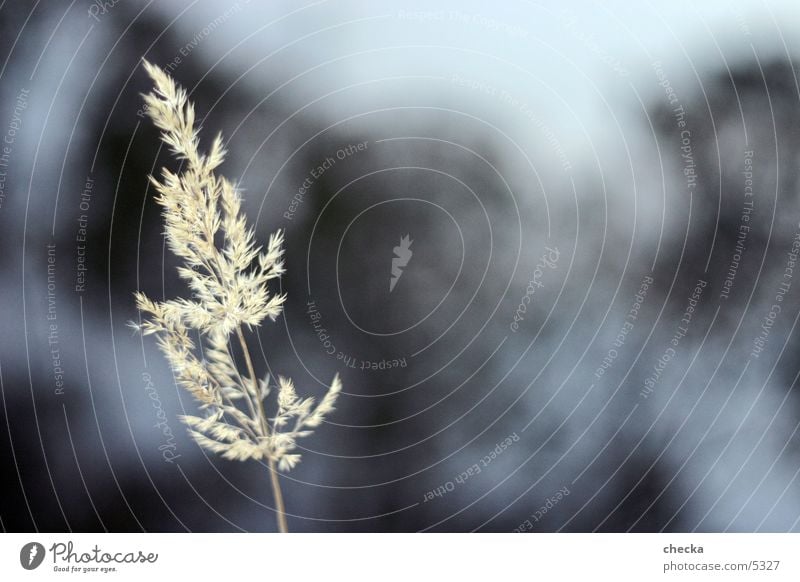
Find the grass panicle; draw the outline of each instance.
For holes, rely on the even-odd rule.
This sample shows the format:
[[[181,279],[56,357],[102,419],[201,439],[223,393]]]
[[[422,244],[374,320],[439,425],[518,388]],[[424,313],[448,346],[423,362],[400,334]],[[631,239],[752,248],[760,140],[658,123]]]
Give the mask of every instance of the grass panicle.
[[[145,60],[144,66],[156,88],[144,97],[148,113],[172,153],[182,162],[179,174],[163,168],[161,178],[150,177],[163,213],[166,240],[170,250],[184,262],[177,271],[192,292],[191,299],[179,298],[158,302],[137,291],[136,303],[142,314],[141,323],[131,324],[144,335],[154,335],[174,373],[177,382],[197,400],[201,414],[180,416],[192,438],[203,448],[232,461],[265,460],[269,466],[280,531],[287,531],[285,513],[277,471],[291,471],[302,459],[296,451],[297,439],[310,435],[333,409],[342,386],[337,374],[321,401],[299,397],[291,380],[279,376],[274,387],[269,377],[257,378],[244,333],[281,314],[287,295],[271,293],[267,284],[284,274],[283,232],[272,233],[265,248],[259,246],[241,208],[241,196],[235,185],[215,172],[227,155],[219,133],[206,154],[200,151],[194,108],[186,93],[166,72]],[[267,416],[264,403],[272,388],[277,388],[275,416]],[[245,366],[242,372],[231,344],[236,342]]]

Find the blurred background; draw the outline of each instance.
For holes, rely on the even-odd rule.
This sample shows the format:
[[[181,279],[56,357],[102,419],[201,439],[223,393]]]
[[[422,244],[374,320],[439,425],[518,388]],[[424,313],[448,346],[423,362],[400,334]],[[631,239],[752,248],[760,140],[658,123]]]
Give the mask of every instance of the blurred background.
[[[158,63],[187,88],[202,120],[204,146],[221,130],[230,153],[221,173],[239,182],[260,241],[282,228],[287,239],[286,311],[251,336],[258,372],[290,376],[302,394],[321,396],[336,371],[344,378],[344,394],[329,421],[301,443],[304,461],[281,479],[293,531],[787,531],[800,529],[800,403],[798,396],[800,85],[795,64],[800,50],[800,15],[790,0],[648,3],[577,1],[458,2],[90,0],[0,3],[0,453],[3,467],[0,524],[5,531],[275,531],[266,466],[224,461],[197,448],[177,418],[196,406],[177,386],[153,339],[137,337],[125,324],[138,317],[132,295],[136,289],[161,299],[184,295],[146,176],[175,165],[143,111],[141,94],[151,89],[140,59]]]

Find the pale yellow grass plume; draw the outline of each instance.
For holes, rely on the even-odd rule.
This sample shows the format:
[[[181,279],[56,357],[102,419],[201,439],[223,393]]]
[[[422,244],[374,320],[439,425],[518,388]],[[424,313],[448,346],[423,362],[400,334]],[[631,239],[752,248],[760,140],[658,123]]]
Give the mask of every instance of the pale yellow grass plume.
[[[300,460],[295,440],[310,434],[332,410],[342,386],[337,374],[321,402],[298,397],[291,379],[278,377],[277,412],[271,417],[265,413],[264,402],[270,391],[270,378],[257,379],[243,330],[258,326],[266,317],[273,321],[281,312],[287,295],[270,293],[268,283],[284,274],[282,231],[272,234],[265,249],[256,243],[254,233],[241,210],[241,198],[234,184],[214,172],[226,157],[221,135],[216,136],[208,153],[200,153],[194,109],[185,92],[162,69],[145,61],[144,65],[155,85],[155,90],[144,97],[149,115],[162,132],[161,138],[183,163],[179,174],[164,168],[160,179],[150,178],[158,194],[156,201],[162,206],[168,247],[184,261],[177,271],[191,289],[192,299],[179,298],[160,302],[151,300],[142,293],[136,293],[137,306],[145,316],[141,324],[134,325],[145,335],[154,334],[179,383],[198,401],[202,416],[181,416],[197,444],[230,460],[266,460],[270,468],[280,530],[287,530],[277,471],[290,471]],[[229,343],[235,335],[245,370],[241,372]]]

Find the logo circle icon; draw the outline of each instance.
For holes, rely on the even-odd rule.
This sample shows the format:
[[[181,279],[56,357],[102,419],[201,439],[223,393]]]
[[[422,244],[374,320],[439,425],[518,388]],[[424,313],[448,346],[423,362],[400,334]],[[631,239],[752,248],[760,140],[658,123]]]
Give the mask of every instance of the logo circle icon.
[[[43,545],[37,542],[29,542],[23,546],[20,552],[20,562],[23,568],[27,570],[33,570],[40,566],[45,557],[45,549]]]

